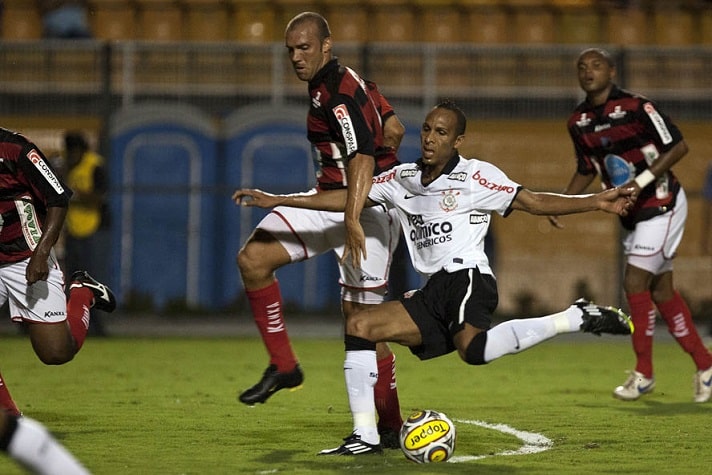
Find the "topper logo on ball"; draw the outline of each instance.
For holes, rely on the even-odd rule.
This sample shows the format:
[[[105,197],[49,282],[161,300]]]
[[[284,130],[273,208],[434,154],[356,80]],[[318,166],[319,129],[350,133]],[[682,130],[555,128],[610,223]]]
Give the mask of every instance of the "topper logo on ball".
[[[444,436],[447,435],[450,430],[449,424],[443,420],[433,420],[427,422],[406,436],[404,444],[408,450],[416,450],[438,440]]]

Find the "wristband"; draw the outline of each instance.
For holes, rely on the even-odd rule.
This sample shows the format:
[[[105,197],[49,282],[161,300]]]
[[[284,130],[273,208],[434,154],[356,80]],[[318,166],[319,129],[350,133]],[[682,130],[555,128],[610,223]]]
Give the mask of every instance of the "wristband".
[[[648,169],[646,169],[635,178],[634,181],[637,184],[641,190],[651,183],[656,179],[655,175]]]

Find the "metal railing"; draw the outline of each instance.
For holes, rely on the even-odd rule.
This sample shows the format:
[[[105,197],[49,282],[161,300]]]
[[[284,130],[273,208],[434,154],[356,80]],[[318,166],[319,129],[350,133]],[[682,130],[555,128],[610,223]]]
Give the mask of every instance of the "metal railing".
[[[209,113],[220,113],[227,108],[265,100],[280,104],[304,96],[305,85],[294,77],[282,44],[201,43],[107,42],[89,40],[54,41],[0,42],[0,104],[4,114],[39,114],[51,112],[108,116],[114,108],[144,100],[179,100],[201,106]],[[476,114],[491,117],[506,117],[514,113],[556,118],[565,115],[580,98],[573,64],[581,46],[534,46],[518,45],[482,46],[469,44],[395,43],[337,44],[335,50],[344,63],[376,82],[389,97],[407,106],[430,107],[438,98],[451,97],[467,102],[477,101]],[[640,47],[609,48],[618,60],[620,85],[671,104],[677,116],[697,118],[712,117],[712,46],[682,48]]]

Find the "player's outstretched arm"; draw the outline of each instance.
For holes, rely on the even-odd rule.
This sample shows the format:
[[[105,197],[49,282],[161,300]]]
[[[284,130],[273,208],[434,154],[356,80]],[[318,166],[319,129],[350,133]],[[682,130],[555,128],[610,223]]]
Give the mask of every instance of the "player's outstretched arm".
[[[537,215],[561,215],[600,210],[619,215],[625,217],[633,205],[637,196],[633,187],[613,188],[595,194],[575,195],[567,195],[544,192],[536,192],[525,189],[520,191],[512,204],[512,208]]]
[[[347,193],[346,189],[332,190],[315,193],[303,193],[279,195],[268,193],[258,189],[241,189],[233,192],[232,199],[236,204],[244,206],[254,206],[262,208],[272,208],[278,206],[284,206],[329,211],[344,211],[346,204]],[[367,207],[372,204],[367,199]]]
[[[572,176],[572,177],[563,192],[564,195],[573,194],[580,194],[584,192],[592,182],[596,175],[594,174],[586,174],[588,175],[581,174],[575,171]],[[549,215],[548,218],[552,226],[561,229],[565,227],[558,219],[557,215]]]

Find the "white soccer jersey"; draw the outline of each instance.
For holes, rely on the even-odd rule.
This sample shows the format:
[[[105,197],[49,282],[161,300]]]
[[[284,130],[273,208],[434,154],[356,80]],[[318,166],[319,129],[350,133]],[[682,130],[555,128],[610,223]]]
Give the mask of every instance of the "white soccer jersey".
[[[419,273],[429,276],[443,269],[449,272],[477,266],[482,273],[492,274],[484,248],[484,239],[488,229],[493,211],[505,216],[509,213],[511,204],[520,188],[519,184],[511,180],[497,167],[487,162],[455,156],[446,166],[442,174],[425,187],[421,183],[421,169],[417,163],[402,164],[374,178],[369,198],[390,208],[395,208],[399,217],[414,267]]]

